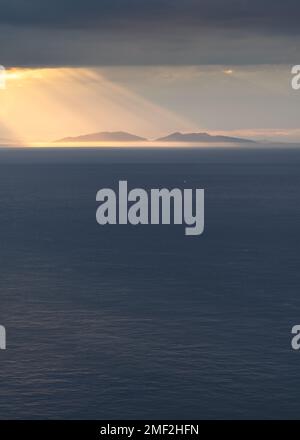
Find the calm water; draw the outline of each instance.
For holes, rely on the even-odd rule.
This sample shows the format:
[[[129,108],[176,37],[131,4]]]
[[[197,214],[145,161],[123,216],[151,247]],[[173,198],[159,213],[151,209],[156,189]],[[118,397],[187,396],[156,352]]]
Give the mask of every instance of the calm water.
[[[300,324],[300,149],[238,150],[208,149],[184,151],[66,150],[0,150],[0,324],[7,326],[8,350],[0,352],[0,418],[133,418],[300,418],[300,354],[290,349],[290,331],[293,324]],[[110,226],[102,228],[95,222],[95,194],[101,187],[116,187],[120,179],[128,180],[130,187],[206,188],[206,228],[203,237],[185,237],[183,226]]]

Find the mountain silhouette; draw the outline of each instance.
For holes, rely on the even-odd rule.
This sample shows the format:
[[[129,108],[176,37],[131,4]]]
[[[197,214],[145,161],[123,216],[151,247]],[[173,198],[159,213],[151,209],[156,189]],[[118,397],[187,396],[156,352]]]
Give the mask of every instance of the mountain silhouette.
[[[176,132],[164,137],[160,138],[155,141],[160,142],[206,142],[221,143],[219,142],[227,143],[225,142],[232,143],[254,143],[254,141],[245,139],[225,136],[219,135],[211,135],[207,133],[203,132],[195,133],[184,133]]]
[[[239,138],[220,135],[211,135],[205,132],[187,133],[175,132],[167,136],[156,139],[154,142],[166,142],[189,143],[255,143],[255,141]],[[147,142],[148,139],[129,133],[121,131],[117,131],[115,132],[102,132],[94,133],[72,137],[66,137],[54,142],[61,143],[71,143],[108,142]]]
[[[101,132],[83,135],[75,137],[66,137],[62,139],[55,141],[58,142],[129,142],[146,141],[147,139],[125,132],[119,131],[117,132]]]

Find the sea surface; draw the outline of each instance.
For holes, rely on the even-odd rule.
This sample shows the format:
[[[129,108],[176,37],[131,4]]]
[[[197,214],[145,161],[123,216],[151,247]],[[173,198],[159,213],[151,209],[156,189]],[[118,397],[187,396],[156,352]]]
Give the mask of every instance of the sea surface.
[[[300,148],[234,148],[172,149],[4,149],[0,151],[0,322],[7,329],[7,351],[0,351],[0,419],[203,419],[300,418],[300,353],[291,349],[291,327],[300,323]],[[130,188],[205,188],[205,233],[198,237],[186,237],[183,226],[99,226],[96,222],[96,192],[102,188],[117,188],[119,180],[127,180]]]

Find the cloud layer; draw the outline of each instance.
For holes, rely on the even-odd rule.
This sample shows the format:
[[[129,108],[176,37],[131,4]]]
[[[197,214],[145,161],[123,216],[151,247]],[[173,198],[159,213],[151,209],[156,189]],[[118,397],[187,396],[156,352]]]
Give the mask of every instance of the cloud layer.
[[[249,64],[296,63],[300,44],[300,4],[299,0],[216,0],[2,0],[0,19],[0,64],[15,65],[67,65],[140,64]]]
[[[1,7],[0,23],[16,26],[44,26],[52,28],[83,28],[87,29],[105,27],[126,27],[128,30],[154,24],[159,22],[170,28],[183,27],[195,27],[239,29],[270,31],[277,33],[299,33],[300,2],[296,0],[236,0],[101,0],[2,0]]]

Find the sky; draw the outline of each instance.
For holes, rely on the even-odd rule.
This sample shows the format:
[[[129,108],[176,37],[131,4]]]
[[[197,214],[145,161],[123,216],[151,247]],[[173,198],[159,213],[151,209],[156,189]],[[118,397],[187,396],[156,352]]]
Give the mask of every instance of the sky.
[[[15,138],[30,142],[49,141],[63,137],[105,130],[122,130],[153,138],[175,131],[207,131],[262,139],[300,141],[298,115],[300,92],[291,89],[291,66],[300,63],[300,1],[294,0],[133,0],[1,0],[0,29],[0,64],[6,67],[6,88],[0,91],[0,138]]]

